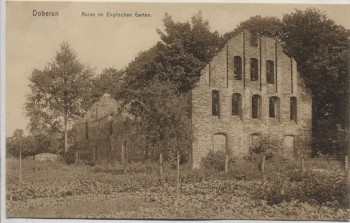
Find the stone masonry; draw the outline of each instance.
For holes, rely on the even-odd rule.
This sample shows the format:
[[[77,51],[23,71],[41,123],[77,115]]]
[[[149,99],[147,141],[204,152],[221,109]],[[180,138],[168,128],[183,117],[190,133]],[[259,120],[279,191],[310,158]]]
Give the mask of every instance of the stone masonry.
[[[312,114],[312,100],[310,90],[306,88],[305,84],[297,70],[297,65],[294,59],[289,57],[283,53],[282,48],[278,41],[272,38],[262,37],[257,37],[256,44],[252,43],[253,37],[247,30],[231,39],[203,70],[201,77],[196,88],[192,90],[192,117],[193,139],[192,145],[193,151],[193,168],[199,167],[202,158],[207,155],[209,151],[225,150],[232,157],[242,157],[248,153],[252,140],[264,134],[269,134],[284,139],[284,150],[292,156],[297,156],[301,154],[307,155],[311,154]],[[241,79],[235,77],[234,56],[239,56],[241,60]],[[240,94],[239,114],[232,111],[234,93]],[[256,80],[251,80],[251,58],[257,61],[257,69],[258,75]],[[259,97],[258,110],[258,117],[253,118],[252,111],[253,97]],[[213,95],[213,91],[218,91],[218,115],[213,113]],[[269,60],[273,74],[273,81],[267,81],[267,60]],[[271,115],[271,97],[276,99],[274,110],[274,115]],[[294,99],[295,105],[291,113],[291,104]]]

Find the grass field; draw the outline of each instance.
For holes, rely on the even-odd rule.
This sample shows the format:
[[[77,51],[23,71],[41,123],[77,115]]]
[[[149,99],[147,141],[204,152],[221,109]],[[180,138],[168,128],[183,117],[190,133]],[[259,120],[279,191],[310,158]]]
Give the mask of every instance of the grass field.
[[[348,172],[341,171],[321,174],[311,172],[306,176],[301,176],[294,171],[287,176],[277,172],[263,175],[257,171],[248,171],[238,168],[230,174],[218,173],[209,173],[199,170],[190,170],[186,167],[182,167],[181,174],[180,194],[176,200],[176,189],[175,185],[176,171],[166,168],[165,186],[161,186],[156,164],[130,164],[124,168],[118,165],[114,166],[100,166],[68,165],[62,162],[58,162],[26,160],[22,161],[22,183],[19,183],[19,159],[9,158],[7,162],[7,217],[54,218],[100,218],[167,219],[252,219],[297,220],[350,220],[348,200],[348,191],[345,191],[349,184]],[[307,180],[312,178],[314,183],[309,188],[305,188]],[[339,175],[332,184],[333,175]],[[312,195],[312,191],[317,189],[316,197]]]

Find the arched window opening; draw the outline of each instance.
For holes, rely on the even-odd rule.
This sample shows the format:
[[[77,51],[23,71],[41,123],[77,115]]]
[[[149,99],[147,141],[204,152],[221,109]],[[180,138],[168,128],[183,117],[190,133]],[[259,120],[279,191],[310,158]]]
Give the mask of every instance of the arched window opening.
[[[251,134],[250,137],[250,147],[252,147],[256,146],[259,141],[261,137],[261,134],[257,133],[253,133],[255,134]]]
[[[214,134],[213,145],[213,152],[222,151],[226,152],[227,150],[227,139],[226,135],[221,133],[216,133],[218,134]]]
[[[274,96],[275,97],[270,97],[269,102],[269,117],[272,118],[279,118],[279,113],[280,107],[279,109],[280,105],[279,98]]]

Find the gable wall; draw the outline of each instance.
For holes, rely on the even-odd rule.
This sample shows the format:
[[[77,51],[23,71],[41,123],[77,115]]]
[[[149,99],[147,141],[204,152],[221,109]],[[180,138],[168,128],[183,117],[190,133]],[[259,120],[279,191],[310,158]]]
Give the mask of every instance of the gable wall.
[[[280,137],[295,136],[294,155],[305,154],[311,154],[311,95],[297,71],[296,62],[284,54],[281,45],[271,38],[261,37],[256,47],[250,45],[250,33],[245,31],[231,39],[226,45],[202,71],[202,75],[197,87],[192,92],[192,106],[193,150],[193,167],[199,167],[202,158],[210,151],[214,149],[214,134],[226,135],[227,151],[230,156],[238,157],[248,154],[251,136],[255,134],[272,134]],[[251,118],[251,110],[252,98],[254,94],[260,95],[262,100],[261,120]],[[280,118],[269,118],[269,99],[273,96],[277,96],[280,100]],[[240,93],[242,97],[242,117],[232,115],[232,93]],[[241,56],[243,63],[243,68],[242,80],[234,80],[234,56]],[[219,117],[212,115],[212,90],[218,90],[220,94],[220,113]],[[266,84],[266,60],[274,61],[275,84]],[[258,81],[250,81],[250,58],[258,58]],[[297,97],[297,122],[290,121],[290,100],[292,96]]]

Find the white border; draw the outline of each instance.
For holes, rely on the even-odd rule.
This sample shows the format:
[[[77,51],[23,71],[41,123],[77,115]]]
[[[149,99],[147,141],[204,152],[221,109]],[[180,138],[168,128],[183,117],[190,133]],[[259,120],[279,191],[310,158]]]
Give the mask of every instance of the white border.
[[[0,91],[0,123],[1,127],[0,132],[0,154],[1,174],[0,172],[1,180],[1,184],[0,189],[1,187],[0,201],[1,201],[0,205],[1,209],[0,215],[1,217],[0,222],[5,222],[6,214],[5,202],[6,200],[6,190],[5,186],[6,178],[6,147],[5,148],[6,142],[6,136],[5,138],[6,132],[6,37],[5,33],[6,27],[6,4],[5,0],[0,0],[0,32],[1,36],[0,41],[0,86],[1,84]]]
[[[1,177],[0,212],[0,222],[11,222],[15,223],[30,222],[36,222],[40,223],[49,222],[72,222],[76,223],[87,222],[95,223],[100,222],[118,222],[122,223],[131,222],[155,222],[160,223],[179,222],[175,220],[170,221],[162,220],[108,220],[86,219],[34,219],[18,218],[6,219],[6,190],[5,186],[6,178],[6,107],[6,0],[0,0],[0,56],[0,127],[1,125],[0,134],[0,149]],[[162,3],[166,2],[173,3],[249,3],[257,3],[262,4],[266,3],[291,4],[350,4],[350,0],[308,0],[310,1],[302,0],[224,0],[181,0],[183,1],[175,0],[168,0],[164,1],[160,0],[105,0],[101,1],[95,0],[86,0],[82,1],[78,0],[64,0],[67,2],[97,2],[101,3],[106,2],[157,2]],[[216,220],[214,221],[204,221],[206,222],[215,223],[238,222],[271,222],[278,223],[286,221],[271,221],[233,220]],[[56,2],[62,2],[62,0],[34,0],[38,2],[45,2],[49,1]],[[25,1],[32,1],[30,0],[7,0],[16,2]],[[183,222],[204,222],[202,221],[195,221],[180,221]],[[288,221],[291,222],[305,222],[303,221]],[[307,221],[311,223],[315,221]]]

